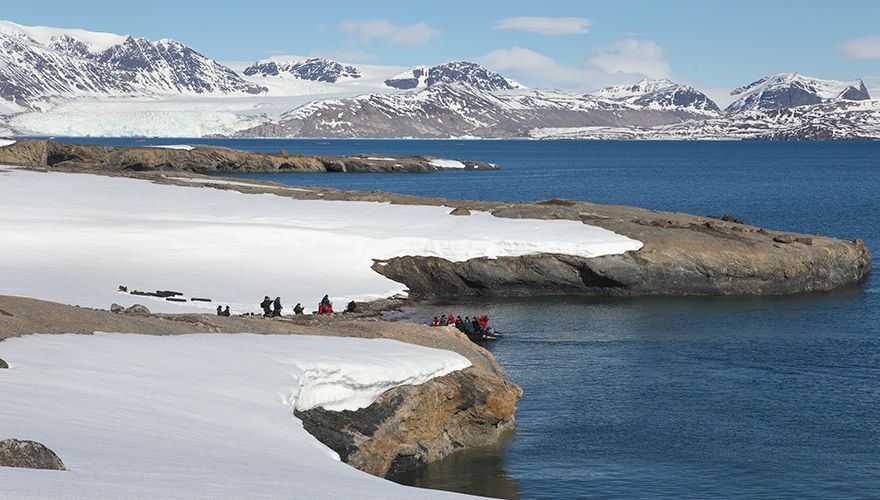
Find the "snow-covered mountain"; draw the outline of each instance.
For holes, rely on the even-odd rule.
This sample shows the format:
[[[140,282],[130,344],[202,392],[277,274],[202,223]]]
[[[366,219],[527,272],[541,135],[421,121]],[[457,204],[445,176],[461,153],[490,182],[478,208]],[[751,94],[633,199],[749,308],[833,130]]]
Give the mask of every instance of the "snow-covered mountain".
[[[530,131],[530,137],[538,139],[584,139],[599,140],[603,139],[702,140],[863,140],[880,139],[880,101],[874,100],[850,101],[843,100],[837,102],[771,110],[758,110],[718,116],[701,120],[691,120],[675,124],[650,127],[595,127],[539,128]]]
[[[429,137],[434,138],[471,136],[496,138],[527,137],[530,129],[537,127],[611,126],[649,126],[678,123],[696,116],[678,111],[657,110],[604,100],[588,95],[556,91],[531,90],[497,93],[462,84],[435,84],[419,91],[388,94],[368,94],[353,98],[329,99],[312,102],[283,115],[276,123],[253,128],[243,133],[250,136],[359,137]]]
[[[880,101],[871,100],[863,81],[822,80],[789,72],[766,78],[732,91],[736,100],[723,113],[707,95],[694,88],[663,79],[605,88],[589,94],[531,89],[473,62],[457,61],[431,66],[397,67],[346,63],[317,57],[279,56],[256,62],[229,62],[235,70],[169,38],[156,41],[129,36],[72,29],[24,26],[0,20],[0,133],[60,135],[180,136],[231,135],[289,137],[463,137],[745,139],[835,139],[880,138]]]
[[[782,73],[777,75],[763,78],[748,85],[738,88],[731,92],[731,96],[737,96],[737,100],[730,104],[725,111],[729,113],[736,113],[749,110],[771,110],[843,101],[854,101],[871,99],[862,80],[843,81],[833,80],[826,80],[804,76],[796,73]]]
[[[385,84],[390,87],[403,90],[430,87],[437,84],[466,84],[479,90],[489,91],[508,90],[523,88],[518,82],[504,77],[475,63],[463,61],[454,61],[430,67],[426,66],[417,66],[410,68],[404,72],[386,80]]]
[[[623,85],[607,87],[592,93],[596,97],[659,110],[683,110],[700,113],[714,114],[719,113],[720,109],[714,101],[704,94],[690,86],[678,84],[667,79],[650,80],[646,79],[632,85]]]
[[[255,94],[264,92],[265,88],[246,81],[233,71],[181,43],[167,39],[156,41],[113,34],[40,27],[28,27],[9,22],[0,22],[0,98],[25,107],[38,107],[50,99],[59,98],[181,94]]]
[[[342,79],[361,79],[362,73],[354,66],[323,58],[310,58],[303,60],[276,60],[272,59],[259,61],[243,70],[245,76],[282,77],[290,76],[298,79],[330,83],[334,83]]]

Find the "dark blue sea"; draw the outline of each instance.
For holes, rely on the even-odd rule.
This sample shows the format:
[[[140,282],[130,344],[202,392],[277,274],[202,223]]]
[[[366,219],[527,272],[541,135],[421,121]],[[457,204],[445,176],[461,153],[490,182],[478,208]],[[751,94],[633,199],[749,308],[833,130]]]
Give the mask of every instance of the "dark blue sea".
[[[831,293],[784,297],[664,298],[563,298],[422,304],[403,313],[404,319],[422,321],[441,313],[487,313],[506,337],[488,346],[524,393],[517,416],[519,428],[501,445],[459,454],[398,480],[412,485],[516,498],[880,498],[880,284],[875,261],[873,276],[862,284]],[[430,155],[498,163],[503,170],[428,174],[297,174],[241,176],[305,185],[488,200],[532,200],[559,197],[709,215],[734,214],[750,224],[848,239],[862,238],[873,252],[880,252],[880,142],[606,142],[326,140],[153,140],[149,144],[199,142],[262,151],[336,155],[358,153]],[[127,139],[75,139],[79,142],[143,145]]]

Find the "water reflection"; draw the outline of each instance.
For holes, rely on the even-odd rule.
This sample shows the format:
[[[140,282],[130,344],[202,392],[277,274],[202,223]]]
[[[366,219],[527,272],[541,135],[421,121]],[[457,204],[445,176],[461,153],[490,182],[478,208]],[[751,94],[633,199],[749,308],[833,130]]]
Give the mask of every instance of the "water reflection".
[[[504,433],[501,440],[494,445],[458,451],[441,460],[414,471],[411,471],[389,479],[401,484],[418,487],[436,489],[497,498],[520,499],[521,493],[518,482],[509,475],[504,465],[504,454],[514,436],[514,431]]]

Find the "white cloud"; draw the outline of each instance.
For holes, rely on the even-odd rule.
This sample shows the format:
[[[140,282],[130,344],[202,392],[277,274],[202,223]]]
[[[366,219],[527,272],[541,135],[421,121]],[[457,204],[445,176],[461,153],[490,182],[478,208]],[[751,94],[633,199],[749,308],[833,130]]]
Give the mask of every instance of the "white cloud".
[[[845,57],[852,59],[880,59],[880,34],[853,39],[846,42],[839,47],[840,53]]]
[[[586,34],[590,32],[589,28],[593,22],[590,19],[578,17],[515,17],[496,20],[492,26],[496,29],[506,29],[522,31],[554,36],[559,35]]]
[[[440,31],[433,28],[424,22],[420,22],[404,26],[396,25],[386,19],[377,19],[375,20],[351,20],[342,22],[340,26],[343,31],[357,36],[364,43],[368,43],[374,40],[383,40],[393,45],[404,46],[422,46],[439,35]]]
[[[587,70],[563,65],[547,56],[532,50],[520,47],[514,47],[507,49],[499,49],[476,59],[477,62],[495,71],[512,74],[518,78],[523,77],[532,81],[537,81],[543,84],[571,86],[579,87],[592,77]]]
[[[667,78],[671,72],[669,65],[663,58],[663,49],[652,41],[622,40],[607,48],[599,49],[581,67],[565,65],[548,56],[527,48],[517,47],[496,50],[475,60],[491,69],[511,76],[530,86],[543,86],[583,90],[591,90],[610,85],[635,82],[644,78]]]
[[[663,58],[663,48],[652,41],[625,39],[614,43],[609,47],[601,49],[588,59],[588,63],[609,74],[615,74],[620,73],[625,74],[642,75],[652,78],[667,78],[672,70],[669,65]]]

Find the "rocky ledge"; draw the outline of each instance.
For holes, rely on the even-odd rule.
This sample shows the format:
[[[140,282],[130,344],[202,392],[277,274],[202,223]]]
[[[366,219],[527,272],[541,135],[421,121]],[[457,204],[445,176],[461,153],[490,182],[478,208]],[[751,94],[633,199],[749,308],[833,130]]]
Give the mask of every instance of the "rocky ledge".
[[[244,151],[221,147],[199,145],[179,147],[116,147],[24,139],[0,148],[0,165],[10,165],[76,171],[111,172],[152,171],[179,171],[205,173],[259,172],[266,173],[317,172],[427,173],[447,170],[451,168],[469,170],[491,170],[499,168],[492,164],[467,160],[446,160],[422,156],[359,155],[353,156],[314,156],[290,154],[284,151],[275,154]]]
[[[503,433],[515,427],[514,416],[516,402],[522,394],[521,388],[498,377],[474,368],[470,368],[434,379],[417,386],[405,386],[387,391],[368,407],[357,411],[330,411],[320,408],[296,412],[306,429],[320,441],[338,453],[341,460],[363,471],[382,477],[392,477],[440,459],[458,449],[494,444]]]
[[[291,190],[285,185],[256,181],[252,186],[232,185],[212,185],[216,189],[229,189],[247,193],[268,193],[302,199],[386,202],[392,204],[447,206],[451,216],[467,217],[474,211],[485,211],[502,218],[567,219],[604,228],[642,242],[642,248],[622,254],[591,258],[554,254],[540,254],[517,257],[478,258],[456,263],[437,257],[409,256],[374,261],[373,270],[407,286],[413,298],[479,296],[509,297],[563,295],[635,296],[645,295],[778,295],[827,291],[857,283],[867,276],[871,268],[871,253],[861,239],[843,240],[817,234],[809,235],[752,226],[731,215],[712,217],[557,199],[528,203],[505,203],[450,200],[389,193],[348,191],[324,188],[310,188],[306,191]],[[189,185],[185,180],[154,174],[132,173],[127,175],[152,179],[156,182]]]
[[[580,220],[584,223],[601,227],[643,242],[642,249],[621,254],[590,258],[545,254],[493,259],[479,258],[457,263],[430,257],[408,256],[375,263],[373,270],[407,285],[414,294],[422,296],[494,296],[583,295],[625,296],[644,295],[776,295],[826,291],[860,282],[871,270],[871,253],[860,239],[848,241],[817,235],[798,234],[750,226],[731,216],[718,218],[560,200],[548,201],[529,204],[450,203],[451,206],[490,211],[497,217]]]
[[[504,372],[491,353],[472,342],[454,328],[433,328],[421,325],[380,321],[371,316],[372,312],[342,313],[333,317],[298,316],[269,319],[258,317],[222,317],[200,314],[126,314],[64,305],[40,300],[0,295],[0,352],[3,339],[33,333],[88,333],[106,331],[162,335],[246,332],[285,335],[309,335],[391,339],[427,347],[450,350],[468,358],[472,367],[414,386],[402,386],[385,392],[369,407],[355,411],[332,412],[318,408],[296,413],[307,430],[339,454],[344,461],[361,470],[384,477],[442,458],[455,450],[494,443],[505,430],[514,428],[516,404],[522,393],[520,388],[504,379]],[[33,455],[21,453],[22,446],[12,442],[7,453],[0,442],[0,466],[23,462],[16,457]]]

